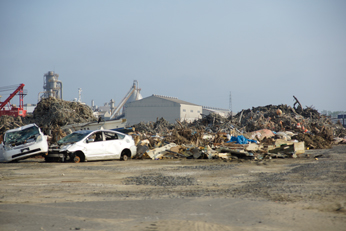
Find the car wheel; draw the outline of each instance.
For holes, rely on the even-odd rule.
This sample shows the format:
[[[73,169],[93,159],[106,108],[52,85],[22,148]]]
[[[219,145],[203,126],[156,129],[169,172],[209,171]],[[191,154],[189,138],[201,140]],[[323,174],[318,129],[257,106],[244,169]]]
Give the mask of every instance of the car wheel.
[[[125,154],[122,155],[122,160],[125,161],[129,160],[128,159],[128,156]]]
[[[123,150],[121,154],[121,160],[126,161],[129,159],[129,156],[126,150]]]
[[[76,155],[73,160],[74,163],[78,163],[82,160],[81,159],[80,157]]]

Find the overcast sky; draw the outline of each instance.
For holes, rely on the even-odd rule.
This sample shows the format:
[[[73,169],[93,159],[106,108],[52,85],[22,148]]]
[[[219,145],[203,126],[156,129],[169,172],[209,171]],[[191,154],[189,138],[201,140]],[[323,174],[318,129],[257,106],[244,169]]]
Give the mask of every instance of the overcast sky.
[[[116,106],[130,89],[134,80],[138,80],[143,98],[155,94],[177,97],[182,100],[201,105],[229,109],[231,93],[233,111],[271,104],[276,105],[282,104],[293,105],[295,95],[304,106],[314,106],[317,110],[346,111],[346,0],[225,0],[143,1],[89,0],[0,0],[0,87],[24,83],[29,95],[24,97],[24,103],[37,103],[39,92],[43,91],[43,75],[49,71],[55,71],[63,83],[63,100],[72,100],[78,97],[78,88],[82,88],[82,101],[89,105],[93,99],[98,107],[114,98]],[[12,103],[18,104],[17,97]]]

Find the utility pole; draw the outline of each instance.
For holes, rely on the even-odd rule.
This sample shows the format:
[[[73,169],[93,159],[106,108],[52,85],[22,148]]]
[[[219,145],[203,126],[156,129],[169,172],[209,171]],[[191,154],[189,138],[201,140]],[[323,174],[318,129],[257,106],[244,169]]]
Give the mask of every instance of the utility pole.
[[[231,92],[230,90],[229,99],[229,110],[231,114],[231,124],[233,119],[232,104],[232,97]]]

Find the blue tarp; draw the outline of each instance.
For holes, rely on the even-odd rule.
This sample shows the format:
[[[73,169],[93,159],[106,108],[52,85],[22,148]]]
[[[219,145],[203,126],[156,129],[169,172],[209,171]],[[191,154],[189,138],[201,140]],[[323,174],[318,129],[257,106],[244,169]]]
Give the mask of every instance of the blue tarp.
[[[254,140],[250,140],[246,138],[242,135],[236,137],[234,136],[232,136],[230,140],[231,141],[229,141],[226,143],[235,142],[237,144],[245,144],[252,143],[256,143],[258,142]]]

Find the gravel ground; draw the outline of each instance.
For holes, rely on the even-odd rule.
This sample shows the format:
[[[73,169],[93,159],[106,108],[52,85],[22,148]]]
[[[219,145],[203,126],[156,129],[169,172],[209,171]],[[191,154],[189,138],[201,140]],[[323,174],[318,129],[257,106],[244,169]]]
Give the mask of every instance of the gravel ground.
[[[247,203],[266,203],[269,212],[274,204],[278,204],[287,210],[293,207],[301,212],[308,210],[321,212],[327,220],[332,216],[336,223],[335,227],[346,227],[346,145],[339,145],[327,150],[307,150],[305,157],[293,159],[275,159],[259,161],[249,160],[235,160],[231,161],[213,160],[190,160],[182,159],[153,161],[153,160],[108,161],[89,162],[76,164],[72,163],[46,163],[40,159],[30,159],[15,163],[1,164],[0,171],[0,214],[6,210],[1,210],[1,205],[7,205],[6,209],[11,208],[15,205],[56,203],[99,202],[107,201],[111,202],[131,200],[135,201],[152,200],[205,200],[238,200],[253,201]],[[309,218],[311,222],[325,222],[319,214],[318,219]],[[337,228],[333,230],[343,230]]]

